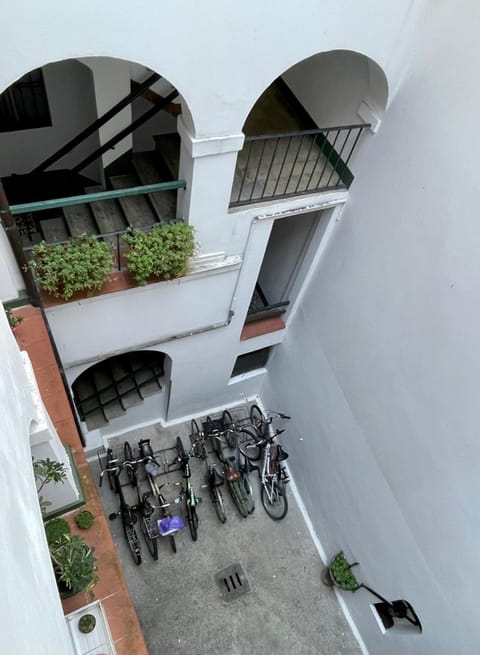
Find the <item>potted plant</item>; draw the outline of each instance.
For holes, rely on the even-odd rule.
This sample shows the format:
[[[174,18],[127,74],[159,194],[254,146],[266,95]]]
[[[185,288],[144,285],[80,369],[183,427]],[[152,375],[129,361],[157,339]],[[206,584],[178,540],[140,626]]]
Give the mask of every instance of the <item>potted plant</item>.
[[[65,535],[70,535],[71,531],[70,526],[66,520],[62,518],[55,518],[48,521],[44,524],[47,541],[50,546],[57,542],[61,541]]]
[[[93,514],[88,510],[83,510],[75,516],[75,521],[77,525],[80,529],[88,529],[93,525],[95,520]]]
[[[110,243],[98,240],[95,236],[82,235],[71,240],[67,243],[62,245],[52,245],[43,241],[35,246],[32,251],[33,258],[29,265],[42,290],[55,297],[68,300],[77,292],[92,292],[101,288],[108,280],[113,267],[113,257]]]
[[[358,565],[358,562],[349,564],[342,550],[334,556],[325,570],[322,578],[324,583],[330,586],[335,586],[343,590],[351,591],[355,591],[361,586],[352,572],[352,567]]]
[[[88,546],[81,536],[65,534],[62,538],[50,544],[49,550],[61,597],[66,597],[85,590],[93,599],[93,589],[98,579],[96,572],[94,549]]]
[[[96,625],[96,619],[94,615],[90,614],[85,614],[81,616],[78,622],[78,627],[80,632],[87,634],[93,631]]]
[[[195,247],[193,227],[182,222],[155,225],[148,233],[135,229],[123,237],[130,249],[124,255],[128,268],[136,282],[140,285],[145,285],[150,277],[159,277],[163,279],[171,279],[185,275],[187,271],[188,261],[192,255]]]

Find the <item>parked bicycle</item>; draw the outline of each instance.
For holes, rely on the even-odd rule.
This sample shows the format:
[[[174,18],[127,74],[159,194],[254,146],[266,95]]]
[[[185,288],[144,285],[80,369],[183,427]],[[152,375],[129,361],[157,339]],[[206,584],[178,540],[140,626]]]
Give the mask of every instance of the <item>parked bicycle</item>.
[[[125,498],[120,480],[121,470],[132,468],[132,462],[128,461],[121,462],[117,459],[113,457],[113,451],[107,448],[107,458],[106,467],[100,473],[99,485],[101,488],[103,481],[103,476],[107,473],[109,481],[110,487],[118,496],[120,503],[119,510],[109,515],[109,520],[114,520],[117,516],[121,516],[124,534],[131,554],[135,564],[140,565],[142,560],[140,544],[135,527],[137,522],[136,507],[128,504]]]
[[[168,537],[172,551],[177,553],[175,534],[183,528],[183,522],[178,515],[172,514],[171,510],[172,502],[167,501],[162,492],[163,488],[172,484],[168,482],[159,485],[157,479],[162,472],[161,466],[155,458],[149,439],[144,439],[139,441],[138,445],[144,464],[143,464],[147,480],[149,484],[150,490],[142,494],[142,499],[144,506],[144,513],[152,515],[155,510],[160,510],[160,521],[152,520],[148,522],[149,528],[149,536],[155,536],[155,545],[159,536]],[[181,498],[177,496],[172,503],[178,504]]]
[[[278,412],[270,412],[268,417],[263,414],[256,404],[254,411],[249,413],[257,433],[254,440],[246,441],[241,444],[240,449],[249,460],[256,461],[262,457],[262,463],[259,469],[261,485],[261,498],[262,504],[268,515],[274,520],[282,520],[288,512],[288,501],[286,493],[286,486],[289,480],[286,470],[282,463],[288,458],[288,454],[279,444],[274,441],[284,430],[277,429],[274,433],[270,433],[270,425],[275,417],[286,419],[291,418],[286,415]]]
[[[191,481],[190,459],[192,456],[192,451],[186,452],[182,441],[181,437],[177,437],[176,446],[178,456],[178,460],[181,464],[183,469],[183,476],[185,480],[185,487],[182,488],[182,495],[185,499],[187,518],[192,539],[196,542],[198,535],[198,518],[196,509],[201,500],[202,499],[195,494]]]
[[[205,461],[207,478],[207,483],[209,488],[210,496],[218,518],[222,523],[226,522],[227,518],[224,505],[223,495],[220,487],[224,484],[224,478],[220,475],[216,469],[216,465],[209,460],[209,456],[206,444],[206,437],[205,432],[200,430],[199,426],[196,420],[192,418],[191,425],[191,430],[192,446],[196,456]]]
[[[254,509],[253,493],[250,485],[245,483],[245,472],[248,479],[248,473],[246,468],[244,468],[244,476],[239,469],[239,463],[236,456],[227,456],[224,452],[224,440],[226,441],[224,434],[213,433],[209,435],[213,443],[213,448],[216,454],[223,466],[224,476],[233,501],[242,517],[246,518]]]

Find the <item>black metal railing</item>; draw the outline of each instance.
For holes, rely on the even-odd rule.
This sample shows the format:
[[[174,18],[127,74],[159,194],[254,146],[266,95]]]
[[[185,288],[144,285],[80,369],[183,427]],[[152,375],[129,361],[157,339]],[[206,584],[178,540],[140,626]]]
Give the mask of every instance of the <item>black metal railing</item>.
[[[262,307],[249,308],[245,321],[245,325],[257,321],[278,317],[285,313],[290,301],[285,301],[272,304],[267,304]]]
[[[348,167],[352,155],[363,131],[370,126],[366,124],[323,128],[280,134],[268,134],[246,137],[244,147],[238,156],[230,206],[236,206],[268,200],[288,197],[328,190],[347,189],[353,180],[353,175]]]

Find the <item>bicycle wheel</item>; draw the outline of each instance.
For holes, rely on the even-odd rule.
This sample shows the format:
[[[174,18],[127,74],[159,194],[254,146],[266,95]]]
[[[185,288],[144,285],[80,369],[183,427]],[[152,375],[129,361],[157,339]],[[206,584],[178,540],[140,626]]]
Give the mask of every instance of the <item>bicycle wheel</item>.
[[[136,471],[134,466],[127,466],[126,469],[128,478],[131,486],[135,487],[137,483]],[[124,461],[133,461],[134,459],[132,449],[128,441],[124,443]]]
[[[177,437],[176,442],[176,447],[178,456],[182,461],[183,462],[185,458],[186,455],[183,443],[181,437]]]
[[[239,447],[242,454],[252,461],[256,461],[260,459],[262,453],[262,449],[261,445],[262,441],[258,435],[251,430],[243,428],[240,433],[242,438],[240,440]]]
[[[124,532],[127,542],[132,558],[136,565],[140,565],[142,561],[140,547],[137,534],[135,528],[129,525],[124,522],[123,526],[124,528]]]
[[[223,450],[223,446],[222,439],[220,435],[215,435],[211,437],[213,444],[213,449],[219,460],[222,462],[224,461]]]
[[[175,538],[173,535],[169,535],[169,540],[173,553],[176,553],[177,551],[176,543]]]
[[[247,510],[250,515],[255,509],[255,503],[253,494],[253,490],[248,474],[245,474],[242,479],[242,483],[245,491],[247,502]]]
[[[217,487],[213,487],[211,490],[211,497],[217,516],[222,524],[226,522],[227,518],[224,507],[223,496],[220,489]]]
[[[191,423],[191,433],[193,440],[199,439],[198,438],[200,434],[200,429],[198,424],[196,420],[192,418]]]
[[[267,435],[267,423],[266,419],[258,405],[255,404],[250,407],[250,419],[252,424],[259,435],[263,438]]]
[[[248,518],[248,504],[245,493],[239,480],[234,480],[228,483],[229,489],[233,500],[239,512],[243,518]]]
[[[288,503],[286,495],[286,488],[276,479],[267,481],[265,484],[262,480],[261,496],[261,500],[264,508],[268,515],[274,520],[281,520],[286,516],[288,509]],[[267,492],[266,485],[268,486],[268,494]]]
[[[188,505],[187,508],[187,514],[190,532],[193,541],[196,541],[198,537],[198,519],[195,507]]]
[[[152,522],[151,517],[141,516],[140,526],[145,543],[150,554],[154,560],[158,560],[158,546],[156,537],[151,537],[152,526]]]

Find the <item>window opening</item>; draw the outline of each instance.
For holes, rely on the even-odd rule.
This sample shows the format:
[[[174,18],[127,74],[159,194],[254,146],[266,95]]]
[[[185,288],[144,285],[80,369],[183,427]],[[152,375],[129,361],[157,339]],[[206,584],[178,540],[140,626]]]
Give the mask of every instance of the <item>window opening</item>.
[[[0,132],[30,129],[52,126],[46,91],[43,76],[41,69],[37,69],[25,75],[7,89],[0,97]]]
[[[231,375],[231,378],[266,366],[272,349],[271,346],[238,356],[237,358]]]

